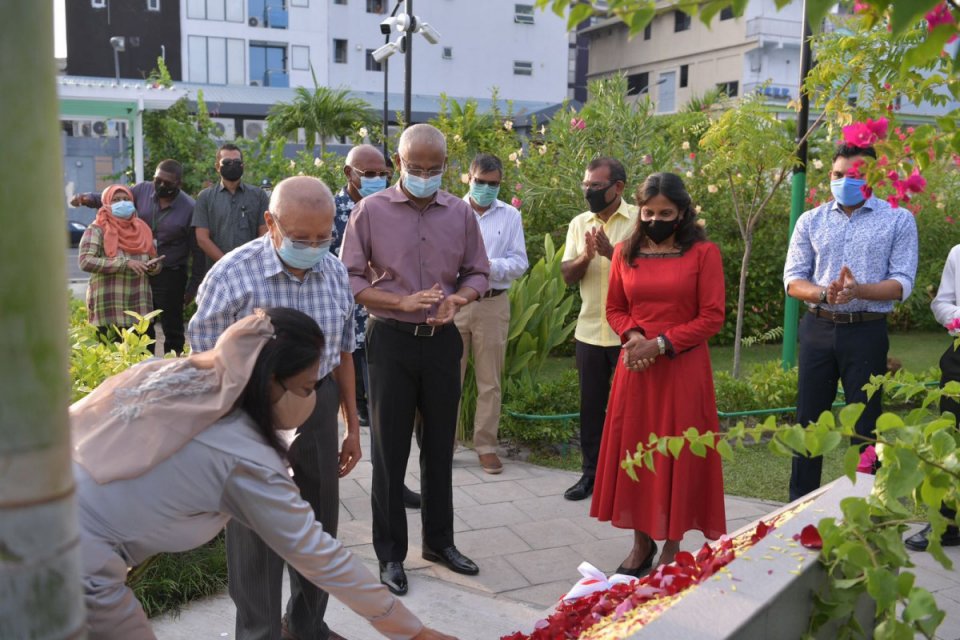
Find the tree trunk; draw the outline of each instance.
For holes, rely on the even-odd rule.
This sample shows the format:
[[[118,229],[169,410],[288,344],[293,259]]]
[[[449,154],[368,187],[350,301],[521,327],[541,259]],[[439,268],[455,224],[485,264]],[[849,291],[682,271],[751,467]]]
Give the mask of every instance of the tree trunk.
[[[737,312],[737,316],[735,332],[732,374],[734,378],[740,378],[742,339],[744,319],[745,295],[748,267],[752,249],[752,238],[753,234],[752,229],[747,228],[744,239],[745,244],[741,264],[738,293]]]
[[[53,54],[53,5],[49,2],[8,2],[0,30],[0,59],[8,61],[0,67],[0,86],[16,88],[4,96],[0,113],[0,138],[5,146],[0,158],[0,197],[4,232],[0,236],[0,408],[0,638],[58,639],[83,637],[85,623],[67,411],[69,398],[66,301],[65,227],[58,111]]]

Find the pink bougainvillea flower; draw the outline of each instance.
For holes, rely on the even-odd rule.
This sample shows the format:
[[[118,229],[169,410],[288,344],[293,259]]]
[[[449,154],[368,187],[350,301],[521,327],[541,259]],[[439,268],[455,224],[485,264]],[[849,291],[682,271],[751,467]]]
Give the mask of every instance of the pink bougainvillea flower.
[[[950,321],[943,326],[949,331],[955,331],[960,330],[960,318],[955,318]]]
[[[943,2],[925,15],[928,31],[932,32],[937,27],[941,25],[950,25],[955,23],[956,21],[947,2]],[[952,42],[958,38],[955,33],[948,42]]]
[[[876,450],[874,445],[870,445],[861,453],[857,469],[857,471],[863,473],[874,474],[876,469],[877,457]]]
[[[866,184],[861,186],[860,190],[865,199],[872,197],[873,192],[871,187]]]
[[[689,158],[692,160],[695,159],[696,155],[694,152],[692,152],[689,154]]]
[[[886,200],[890,205],[890,206],[895,208],[899,207],[900,202],[898,197],[895,195],[889,195]]]
[[[520,183],[517,183],[515,186],[515,191],[519,192],[522,190],[522,186],[524,186]]]
[[[910,176],[904,181],[908,190],[914,193],[922,193],[926,186],[926,180],[921,175],[918,168],[914,168],[914,169]]]
[[[821,536],[815,525],[809,524],[803,528],[800,534],[795,534],[793,539],[800,542],[801,545],[810,549],[822,549],[823,545],[823,541]]]
[[[863,13],[869,10],[870,6],[869,4],[860,0],[855,0],[853,5],[853,9],[855,13]]]
[[[586,125],[585,121],[581,118],[575,117],[570,119],[570,126],[572,130],[581,130],[585,129]]]
[[[882,117],[875,120],[869,118],[864,122],[854,123],[843,128],[843,135],[844,141],[848,144],[860,147],[870,146],[882,139],[886,138],[889,121]]]
[[[954,218],[951,216],[945,216],[945,221],[949,224],[954,224]]]
[[[511,199],[511,205],[515,208],[519,209],[520,208],[522,204],[522,200],[515,196]]]

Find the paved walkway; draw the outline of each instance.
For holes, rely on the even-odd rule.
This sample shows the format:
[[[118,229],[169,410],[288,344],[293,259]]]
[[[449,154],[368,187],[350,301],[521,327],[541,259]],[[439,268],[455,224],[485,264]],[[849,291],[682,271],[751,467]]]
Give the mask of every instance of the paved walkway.
[[[517,630],[531,631],[533,625],[580,576],[575,568],[584,559],[610,574],[624,560],[633,535],[588,517],[589,501],[569,502],[562,497],[563,491],[577,480],[578,474],[507,460],[503,474],[487,475],[479,468],[475,452],[461,447],[455,455],[453,472],[456,543],[459,549],[478,563],[481,569],[479,576],[462,576],[420,558],[421,529],[418,511],[407,510],[411,549],[405,564],[411,589],[403,601],[429,625],[457,635],[462,640],[489,640]],[[364,459],[340,485],[340,541],[361,558],[376,576],[377,564],[371,542],[370,461]],[[169,616],[154,621],[159,640],[234,638],[234,608],[228,596],[224,595],[193,603],[182,610],[178,618]],[[927,554],[915,554],[919,585],[931,589],[948,615],[937,638],[960,640],[960,574],[940,568]],[[381,637],[363,620],[332,598],[326,619],[330,627],[351,640],[373,640]],[[728,531],[735,531],[776,508],[779,504],[729,496],[725,499]],[[408,468],[408,486],[418,488],[418,450],[414,444]],[[692,551],[705,542],[699,533],[689,533],[681,546]],[[362,428],[363,452],[369,452],[369,432]],[[960,548],[949,552],[955,563],[960,563]]]

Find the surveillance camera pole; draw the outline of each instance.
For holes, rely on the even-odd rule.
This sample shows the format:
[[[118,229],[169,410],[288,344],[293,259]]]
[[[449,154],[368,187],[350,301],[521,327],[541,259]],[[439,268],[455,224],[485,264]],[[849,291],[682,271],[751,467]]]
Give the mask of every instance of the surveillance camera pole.
[[[120,82],[120,76],[119,53],[118,48],[114,45],[113,50],[115,69],[115,79],[118,86]]]
[[[412,28],[408,28],[404,34],[405,52],[405,82],[404,105],[404,121],[405,127],[409,127],[411,123],[411,90],[412,68],[412,49],[413,35]],[[409,21],[409,25],[413,26],[415,18],[413,14],[412,0],[405,0],[405,10],[408,16]]]

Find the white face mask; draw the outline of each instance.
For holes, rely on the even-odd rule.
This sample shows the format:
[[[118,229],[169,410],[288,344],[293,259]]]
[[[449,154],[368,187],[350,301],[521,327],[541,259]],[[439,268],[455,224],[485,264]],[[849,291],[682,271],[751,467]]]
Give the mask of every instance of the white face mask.
[[[287,390],[273,406],[275,428],[279,430],[289,430],[296,429],[303,425],[313,412],[316,404],[316,394],[314,390],[304,397]]]

